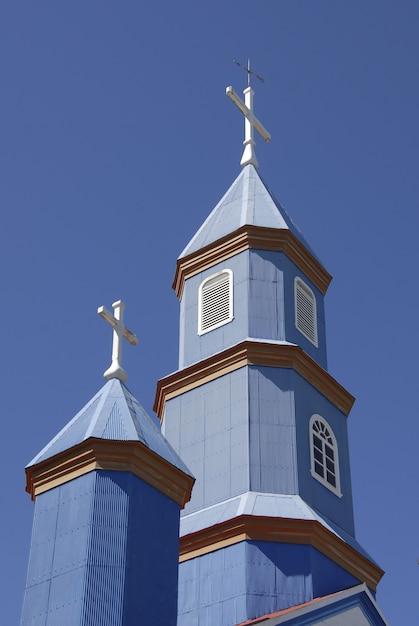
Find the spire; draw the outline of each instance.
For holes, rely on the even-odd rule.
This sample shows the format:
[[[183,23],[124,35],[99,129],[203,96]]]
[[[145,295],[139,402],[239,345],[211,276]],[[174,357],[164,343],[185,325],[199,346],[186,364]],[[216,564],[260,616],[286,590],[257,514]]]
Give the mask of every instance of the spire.
[[[243,92],[245,99],[244,103],[237,95],[232,86],[226,87],[226,94],[236,105],[245,116],[245,129],[244,152],[240,163],[242,167],[251,163],[255,168],[259,167],[255,152],[254,130],[255,128],[266,142],[271,141],[271,135],[263,126],[254,115],[253,108],[253,100],[254,92],[251,87],[250,82],[251,75],[256,76],[259,80],[264,81],[261,77],[250,70],[250,59],[248,59],[248,65],[245,69],[239,62],[233,61],[239,66],[246,70],[248,75],[248,86]]]
[[[113,327],[113,337],[112,360],[111,366],[104,372],[104,379],[109,380],[116,378],[123,382],[127,382],[128,376],[121,364],[122,354],[122,337],[125,337],[132,345],[136,345],[138,342],[136,335],[126,328],[123,322],[123,312],[125,308],[125,304],[120,300],[111,304],[116,314],[112,315],[104,306],[98,308],[98,314]]]

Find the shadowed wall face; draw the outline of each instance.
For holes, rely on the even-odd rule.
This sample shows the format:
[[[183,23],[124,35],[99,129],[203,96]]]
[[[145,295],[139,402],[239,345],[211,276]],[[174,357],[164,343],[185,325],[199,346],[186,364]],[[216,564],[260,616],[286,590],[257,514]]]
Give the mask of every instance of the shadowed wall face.
[[[311,546],[252,541],[239,543],[180,564],[179,581],[179,613],[178,626],[189,626],[193,624],[216,624],[220,626],[230,626],[252,618],[256,615],[265,615],[277,610],[302,603],[322,595],[326,595],[359,583],[356,579]]]
[[[147,623],[159,623],[175,626],[177,609],[177,571],[179,506],[155,489],[129,472],[94,471],[44,493],[36,498],[32,540],[21,624],[53,626],[58,623],[88,626],[117,626],[134,623],[139,619]]]

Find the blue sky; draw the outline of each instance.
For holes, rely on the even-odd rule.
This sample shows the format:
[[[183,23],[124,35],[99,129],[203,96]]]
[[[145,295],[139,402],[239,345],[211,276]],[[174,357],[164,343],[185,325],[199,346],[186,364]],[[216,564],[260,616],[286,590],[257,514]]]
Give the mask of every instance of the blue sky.
[[[326,299],[329,372],[357,398],[349,420],[357,539],[387,572],[378,589],[378,601],[390,624],[418,625],[419,546],[418,537],[418,324],[419,120],[419,4],[414,0],[281,0],[239,1],[96,0],[51,1],[5,0],[0,4],[0,168],[2,324],[2,437],[3,512],[1,523],[2,624],[19,623],[34,505],[24,490],[24,466],[99,389],[111,355],[111,331],[95,311],[121,298],[127,303],[126,323],[139,336],[139,347],[124,346],[124,365],[130,376],[128,386],[151,415],[156,381],[177,368],[178,304],[171,286],[177,256],[240,171],[243,133],[242,116],[224,94],[230,83],[238,93],[245,87],[246,75],[231,62],[252,57],[252,66],[266,81],[255,83],[255,113],[272,134],[271,144],[256,140],[261,174],[334,277]]]

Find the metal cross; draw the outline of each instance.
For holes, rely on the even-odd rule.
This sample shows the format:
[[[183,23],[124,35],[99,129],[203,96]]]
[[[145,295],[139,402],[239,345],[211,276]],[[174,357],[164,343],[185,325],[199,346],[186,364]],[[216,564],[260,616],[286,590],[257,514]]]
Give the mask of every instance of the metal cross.
[[[132,345],[136,345],[138,342],[136,335],[126,328],[123,322],[123,312],[125,308],[125,304],[120,300],[112,304],[115,315],[111,314],[104,306],[98,307],[98,314],[113,327],[112,364],[104,373],[104,379],[109,380],[116,378],[124,382],[129,378],[121,364],[122,354],[122,337],[125,337]]]
[[[245,131],[244,150],[240,164],[244,167],[245,165],[250,164],[257,168],[258,162],[255,153],[254,129],[256,129],[265,141],[268,142],[271,140],[271,135],[263,126],[254,115],[253,110],[253,98],[254,92],[250,85],[250,75],[254,73],[250,71],[250,59],[247,67],[248,77],[248,87],[242,92],[245,96],[245,102],[242,101],[231,86],[226,87],[226,94],[236,105],[245,116]],[[241,65],[236,62],[236,64]]]

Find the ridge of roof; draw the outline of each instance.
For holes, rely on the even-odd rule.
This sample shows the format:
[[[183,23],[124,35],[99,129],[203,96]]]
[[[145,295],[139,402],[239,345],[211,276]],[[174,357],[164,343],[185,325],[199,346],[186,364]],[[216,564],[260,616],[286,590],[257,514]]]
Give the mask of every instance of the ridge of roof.
[[[248,164],[242,170],[230,187],[189,242],[180,255],[180,259],[227,235],[245,225],[251,225],[264,227],[290,230],[315,258],[319,260],[300,230],[260,176],[252,164]]]
[[[146,412],[135,397],[119,379],[110,379],[91,399],[30,462],[27,467],[33,466],[90,438],[119,441],[138,441],[188,475],[192,474],[162,434],[158,426]]]

